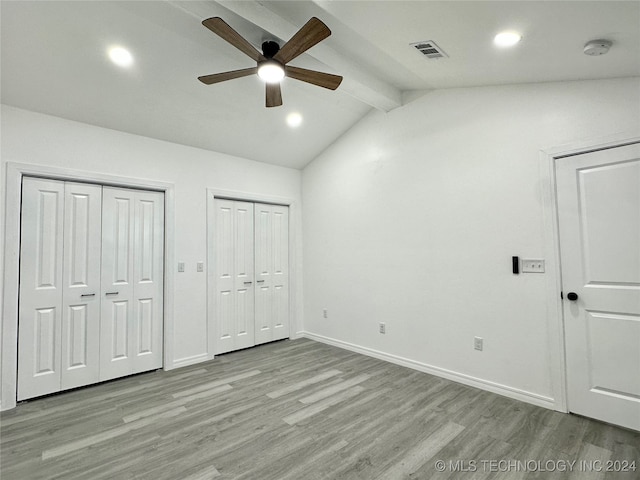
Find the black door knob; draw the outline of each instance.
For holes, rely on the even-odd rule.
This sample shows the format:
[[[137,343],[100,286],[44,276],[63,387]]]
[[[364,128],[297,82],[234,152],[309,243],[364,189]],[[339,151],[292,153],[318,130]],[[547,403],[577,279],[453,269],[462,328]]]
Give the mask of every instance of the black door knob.
[[[576,301],[578,298],[578,294],[577,294],[574,292],[569,292],[567,295],[567,299],[571,301]]]

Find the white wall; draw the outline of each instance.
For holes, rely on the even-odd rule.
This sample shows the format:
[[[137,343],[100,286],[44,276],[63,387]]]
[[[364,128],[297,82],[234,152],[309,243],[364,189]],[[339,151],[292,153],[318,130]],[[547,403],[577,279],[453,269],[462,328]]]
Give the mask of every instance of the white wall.
[[[196,273],[196,261],[206,261],[207,248],[206,225],[206,188],[228,190],[272,197],[288,198],[300,202],[301,171],[269,165],[235,157],[101,128],[2,105],[2,176],[6,175],[6,161],[42,165],[172,183],[175,185],[175,260],[186,262],[186,272],[175,274],[173,363],[181,364],[205,356],[207,351],[206,316],[206,273]],[[296,250],[301,257],[301,218],[293,218],[299,230],[296,234]],[[300,301],[302,289],[299,280],[292,295]],[[293,274],[301,281],[301,260],[297,258],[298,270]],[[1,203],[5,200],[5,181],[1,177],[2,185]],[[0,204],[4,225],[4,206]],[[175,264],[166,267],[176,269]],[[5,241],[2,233],[0,243]],[[300,208],[295,213],[300,217]],[[301,316],[301,305],[297,317]],[[0,248],[4,252],[4,242]],[[16,205],[6,206],[15,209]]]
[[[547,328],[549,299],[545,289],[545,275],[511,275],[511,255],[552,260],[545,244],[539,150],[562,144],[640,129],[640,79],[610,80],[434,91],[391,113],[373,112],[306,168],[302,175],[304,214],[302,232],[295,232],[298,257],[304,232],[304,329],[312,336],[433,367],[467,379],[474,379],[552,402],[553,392]],[[206,188],[301,199],[301,172],[2,106],[2,142],[0,251],[4,251],[4,178],[6,162],[30,163],[175,183],[176,261],[186,261],[187,272],[175,276],[175,332],[173,361],[180,363],[206,354],[206,274],[195,273],[195,262],[206,260]],[[485,351],[473,350],[473,335],[485,338]],[[387,335],[377,334],[377,323],[387,322]],[[301,281],[293,295],[302,299]],[[322,317],[322,308],[328,308],[328,319]],[[302,277],[300,258],[296,275]]]
[[[545,225],[542,202],[546,164],[541,159],[539,150],[622,132],[637,132],[640,127],[640,81],[636,79],[610,80],[442,90],[432,92],[388,114],[373,112],[303,170],[303,202],[305,330],[310,336],[389,358],[400,357],[425,370],[435,370],[471,384],[477,383],[541,404],[556,405],[557,377],[551,371],[547,307],[553,303],[544,287],[554,269],[552,252],[545,251]],[[511,255],[547,259],[547,273],[514,276],[511,272]],[[473,351],[473,336],[484,337],[484,352]],[[378,322],[386,322],[387,334],[378,334]],[[322,308],[328,309],[328,319],[323,319]]]

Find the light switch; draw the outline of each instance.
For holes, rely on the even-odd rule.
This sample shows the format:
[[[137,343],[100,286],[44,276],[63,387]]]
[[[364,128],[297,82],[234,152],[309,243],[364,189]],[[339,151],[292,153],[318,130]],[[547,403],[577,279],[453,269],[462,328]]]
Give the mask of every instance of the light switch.
[[[204,270],[204,263],[202,262],[197,262],[197,272],[203,272]]]
[[[178,265],[178,272],[184,272],[185,270],[185,263],[183,262],[179,262]]]
[[[545,273],[545,261],[541,259],[521,259],[521,269],[522,273]]]

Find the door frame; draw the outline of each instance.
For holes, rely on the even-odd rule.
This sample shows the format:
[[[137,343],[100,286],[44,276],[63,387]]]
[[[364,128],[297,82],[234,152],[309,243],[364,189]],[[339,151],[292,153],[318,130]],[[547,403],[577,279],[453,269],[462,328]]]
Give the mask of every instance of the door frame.
[[[165,211],[164,246],[164,313],[163,370],[173,369],[174,294],[174,270],[170,266],[174,264],[175,252],[175,185],[171,183],[51,166],[11,162],[7,162],[5,204],[5,238],[2,321],[0,330],[2,363],[0,400],[1,410],[7,410],[16,407],[17,377],[17,362],[20,245],[21,189],[23,176],[29,176],[56,180],[91,183],[109,186],[159,191],[164,193]]]
[[[296,273],[299,265],[296,239],[298,208],[297,202],[293,198],[282,197],[246,192],[208,188],[206,192],[207,198],[207,311],[207,349],[209,359],[213,359],[216,353],[214,349],[215,341],[215,300],[216,296],[215,287],[215,243],[213,234],[215,227],[215,199],[220,199],[287,206],[289,210],[289,230],[288,234],[289,246],[289,310],[290,338],[294,339],[300,337],[299,324],[297,315],[298,309],[298,285]]]
[[[548,343],[550,360],[550,376],[555,410],[567,413],[570,411],[567,393],[567,372],[563,301],[560,297],[562,286],[562,270],[560,254],[560,243],[556,172],[557,165],[565,158],[587,153],[619,147],[640,142],[640,132],[631,132],[549,148],[540,151],[540,164],[541,194],[544,228],[544,249],[547,259],[546,291]]]

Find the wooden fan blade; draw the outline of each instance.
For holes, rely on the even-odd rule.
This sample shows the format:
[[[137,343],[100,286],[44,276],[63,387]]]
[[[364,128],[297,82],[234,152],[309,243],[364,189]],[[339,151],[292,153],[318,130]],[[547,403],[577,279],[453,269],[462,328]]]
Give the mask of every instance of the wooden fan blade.
[[[264,57],[259,51],[219,17],[213,17],[207,19],[202,22],[203,25],[235,47],[243,52],[255,61],[262,61],[266,59]]]
[[[266,83],[266,107],[274,107],[281,106],[282,104],[281,88],[279,83]]]
[[[257,73],[257,67],[250,68],[238,70],[215,74],[208,75],[197,77],[201,82],[208,85],[217,83],[229,80],[246,76]]]
[[[332,90],[336,90],[343,79],[341,76],[291,66],[285,66],[285,75],[288,77],[325,88]]]
[[[316,17],[312,17],[288,42],[284,44],[277,54],[273,58],[281,63],[285,64],[292,60],[324,39],[331,35],[331,32],[325,24]]]

